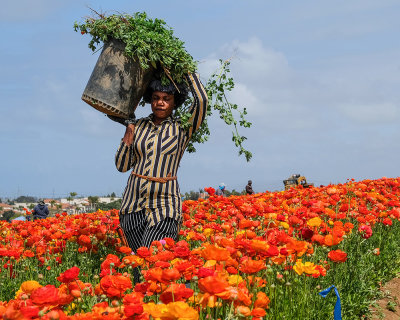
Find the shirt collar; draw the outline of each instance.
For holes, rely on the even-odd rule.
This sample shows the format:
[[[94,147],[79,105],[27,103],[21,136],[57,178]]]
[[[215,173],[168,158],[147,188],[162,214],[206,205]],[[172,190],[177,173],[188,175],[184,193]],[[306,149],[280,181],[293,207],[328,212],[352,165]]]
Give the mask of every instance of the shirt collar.
[[[164,122],[168,122],[172,123],[175,119],[175,118],[172,113],[170,116],[163,120],[160,124],[160,125],[164,123]],[[143,119],[149,120],[153,124],[154,124],[153,120],[154,118],[154,114],[152,113],[147,117]]]

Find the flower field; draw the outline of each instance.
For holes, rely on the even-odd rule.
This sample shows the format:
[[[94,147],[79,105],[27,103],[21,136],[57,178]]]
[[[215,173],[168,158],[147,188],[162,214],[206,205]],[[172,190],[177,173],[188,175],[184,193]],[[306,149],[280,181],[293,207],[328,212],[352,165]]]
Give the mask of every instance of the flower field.
[[[207,200],[185,201],[183,205],[184,218],[178,243],[168,239],[154,243],[150,249],[140,248],[133,256],[130,249],[123,246],[116,232],[118,224],[118,210],[69,216],[63,215],[33,222],[14,221],[10,223],[0,220],[0,315],[5,319],[194,319],[332,319],[337,296],[332,292],[325,299],[318,293],[334,284],[340,295],[343,319],[365,319],[369,317],[368,310],[380,284],[394,277],[400,268],[400,178],[358,181],[350,180],[346,183],[304,189],[300,187],[280,192],[268,192],[247,196],[218,197],[214,195],[214,188],[205,188],[210,195]],[[142,274],[142,282],[134,284],[132,269],[139,266]]]

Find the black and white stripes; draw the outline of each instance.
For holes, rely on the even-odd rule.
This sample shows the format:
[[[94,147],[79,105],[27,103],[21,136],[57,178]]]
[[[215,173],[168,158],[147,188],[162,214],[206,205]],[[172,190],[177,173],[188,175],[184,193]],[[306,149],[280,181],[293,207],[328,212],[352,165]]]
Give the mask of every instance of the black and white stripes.
[[[120,215],[120,223],[121,227],[124,231],[125,236],[131,249],[135,252],[139,247],[150,247],[151,243],[157,240],[159,241],[165,238],[171,238],[177,241],[178,229],[178,221],[174,219],[168,218],[165,219],[153,226],[150,226],[144,209],[142,211]]]
[[[176,177],[179,164],[192,134],[199,128],[205,117],[207,108],[207,95],[197,75],[191,74],[188,78],[194,101],[190,111],[192,115],[190,119],[192,126],[188,131],[182,129],[179,120],[171,116],[157,126],[152,122],[152,115],[138,120],[135,129],[134,143],[128,147],[122,140],[114,160],[118,171],[125,172],[131,169],[137,174],[154,177],[165,177],[169,174]],[[178,182],[174,180],[163,183],[149,181],[135,176],[131,174],[128,179],[127,185],[123,195],[120,216],[131,213],[143,212],[149,222],[149,226],[153,226],[167,218],[170,218],[177,221],[181,219],[181,200]]]

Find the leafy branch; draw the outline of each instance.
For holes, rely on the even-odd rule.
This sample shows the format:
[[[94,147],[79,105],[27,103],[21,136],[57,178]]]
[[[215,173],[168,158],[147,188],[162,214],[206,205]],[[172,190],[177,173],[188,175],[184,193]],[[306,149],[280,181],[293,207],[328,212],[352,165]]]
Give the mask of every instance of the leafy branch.
[[[208,125],[207,118],[212,115],[213,111],[219,111],[219,117],[228,125],[233,126],[232,136],[232,140],[239,149],[239,155],[244,155],[247,161],[251,160],[252,153],[243,147],[243,143],[247,138],[239,134],[238,126],[246,128],[250,128],[252,124],[245,119],[247,112],[245,107],[241,111],[237,104],[230,103],[225,93],[234,89],[234,83],[233,79],[230,75],[230,59],[224,61],[221,58],[219,61],[221,65],[211,76],[207,82],[205,88],[208,95],[209,102],[207,110],[207,116],[206,118],[200,127],[192,136],[187,148],[188,152],[195,152],[196,150],[193,144],[196,143],[203,143],[208,140],[210,133]],[[190,126],[187,122],[190,117],[190,113],[185,110],[178,110],[178,115],[184,125]],[[239,113],[239,123],[234,116],[234,112]],[[186,109],[188,104],[185,104]]]

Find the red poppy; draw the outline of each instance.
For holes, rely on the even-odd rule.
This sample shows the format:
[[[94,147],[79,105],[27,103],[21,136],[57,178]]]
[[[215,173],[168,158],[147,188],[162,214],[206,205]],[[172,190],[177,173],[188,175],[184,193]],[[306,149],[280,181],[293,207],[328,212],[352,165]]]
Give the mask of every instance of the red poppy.
[[[31,294],[30,298],[35,305],[42,306],[54,306],[58,305],[59,298],[58,289],[53,285],[46,285],[45,287],[41,287],[34,290]]]
[[[63,283],[68,283],[70,282],[78,279],[78,277],[80,270],[78,267],[75,266],[67,270],[63,273],[62,272],[58,278],[57,276],[57,280]]]
[[[177,257],[184,258],[188,257],[190,255],[190,251],[189,247],[183,246],[177,246],[174,248],[174,252]]]
[[[301,231],[302,238],[305,240],[310,240],[312,237],[314,233],[311,229],[307,228],[302,228]]]
[[[384,218],[382,223],[387,226],[391,226],[393,223],[391,219],[389,218]]]
[[[146,247],[141,247],[137,249],[136,252],[137,255],[143,258],[150,257],[151,255],[151,254],[150,250]]]
[[[28,257],[33,257],[36,255],[30,250],[25,250],[23,254],[23,256]]]
[[[124,312],[127,317],[134,317],[143,313],[143,295],[137,292],[129,294],[125,295],[125,296],[123,300],[124,306]]]
[[[333,250],[328,253],[328,258],[335,262],[342,263],[340,262],[345,262],[347,259],[347,253],[341,250]]]
[[[39,317],[39,313],[40,309],[38,306],[30,305],[25,305],[20,308],[20,310],[19,310],[24,317],[24,319],[34,319],[38,317]],[[6,315],[5,319],[18,319],[16,318],[7,317]]]
[[[160,296],[160,300],[165,304],[176,301],[184,301],[192,296],[193,296],[194,291],[191,289],[186,287],[184,284],[180,284],[172,283]]]
[[[86,235],[80,235],[78,239],[78,243],[82,246],[90,246],[92,244],[91,241],[90,237],[89,237]]]
[[[111,264],[116,267],[120,265],[121,262],[120,261],[119,257],[113,254],[108,254],[106,258],[101,265],[101,269],[105,270],[103,269],[109,270],[111,266]]]
[[[360,233],[362,238],[367,239],[371,237],[372,235],[372,228],[368,225],[362,224],[358,229],[358,230]]]
[[[103,277],[100,282],[100,286],[101,288],[107,296],[111,298],[116,297],[122,297],[126,290],[133,288],[132,287],[132,283],[129,277],[127,277],[120,275],[108,275],[104,277]]]
[[[215,272],[214,270],[209,268],[202,267],[198,269],[198,271],[197,275],[199,278],[203,278],[211,276],[214,276]]]
[[[205,190],[210,196],[215,194],[215,189],[211,187],[207,187],[209,188],[204,188],[204,192]]]

